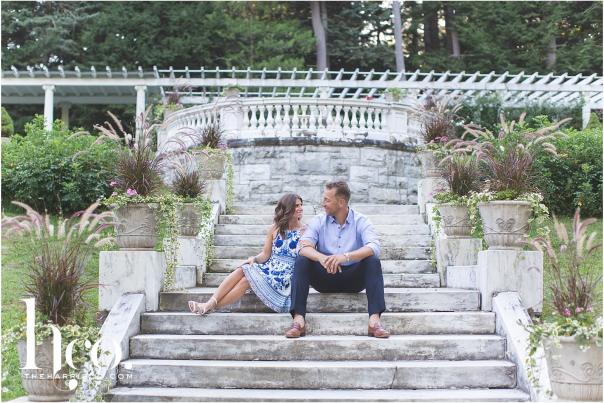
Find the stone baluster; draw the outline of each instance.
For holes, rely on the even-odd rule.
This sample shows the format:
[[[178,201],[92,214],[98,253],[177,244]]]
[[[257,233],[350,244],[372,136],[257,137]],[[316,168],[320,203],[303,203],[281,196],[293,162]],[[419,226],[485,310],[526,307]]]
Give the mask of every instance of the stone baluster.
[[[266,116],[266,111],[267,109],[265,104],[263,104],[259,106],[259,113],[260,111],[258,123],[259,125],[258,129],[260,134],[264,134],[264,133],[266,129],[266,121],[267,123]]]
[[[270,105],[265,105],[267,113],[266,125],[265,134],[273,134],[275,131],[275,120],[274,115],[276,112],[276,108],[274,104],[268,104]]]
[[[292,125],[291,131],[292,129],[292,136],[299,131],[300,127],[299,111],[299,107],[298,105],[294,105],[292,106],[293,110]]]
[[[290,112],[291,114],[292,108],[291,104],[287,104],[285,105],[284,106],[284,111],[283,130],[283,134],[288,133],[290,137],[292,136],[291,117]]]
[[[359,121],[357,116],[359,109],[358,107],[354,107],[352,108],[351,109],[351,125],[352,129],[357,129]]]
[[[340,105],[336,105],[335,109],[334,130],[334,135],[337,137],[341,137],[343,132],[342,125],[343,125],[342,106]]]
[[[359,110],[359,126],[362,130],[363,129],[367,128],[367,124],[366,113],[368,113],[368,108],[364,107],[360,107]]]

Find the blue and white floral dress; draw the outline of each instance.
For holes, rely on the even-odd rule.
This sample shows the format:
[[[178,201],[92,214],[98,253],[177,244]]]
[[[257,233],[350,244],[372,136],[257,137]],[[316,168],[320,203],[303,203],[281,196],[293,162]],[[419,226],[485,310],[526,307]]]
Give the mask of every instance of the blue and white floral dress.
[[[271,256],[265,263],[243,264],[242,268],[252,290],[260,299],[263,303],[273,310],[277,312],[285,313],[290,311],[291,301],[291,277],[293,273],[295,258],[296,260],[298,243],[300,238],[300,230],[287,230],[285,240],[278,233],[273,242]]]

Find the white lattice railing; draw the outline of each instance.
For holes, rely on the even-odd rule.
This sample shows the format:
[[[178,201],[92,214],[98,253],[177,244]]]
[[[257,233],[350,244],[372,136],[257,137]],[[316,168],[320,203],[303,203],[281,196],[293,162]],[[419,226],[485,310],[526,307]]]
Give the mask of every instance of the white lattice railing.
[[[164,144],[167,140],[191,130],[201,130],[209,124],[219,121],[228,139],[246,139],[270,137],[314,137],[337,140],[353,140],[364,139],[397,142],[419,141],[418,136],[419,123],[409,104],[374,100],[318,98],[260,98],[244,99],[234,96],[213,103],[180,110],[169,115],[165,120],[159,138],[160,145]]]

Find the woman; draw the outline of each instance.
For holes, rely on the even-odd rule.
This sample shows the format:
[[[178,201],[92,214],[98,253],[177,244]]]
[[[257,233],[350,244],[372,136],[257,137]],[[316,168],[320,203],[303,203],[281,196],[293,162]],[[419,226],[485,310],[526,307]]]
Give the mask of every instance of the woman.
[[[269,230],[261,253],[255,256],[249,257],[246,263],[236,269],[222,282],[216,291],[206,303],[198,303],[194,301],[188,301],[188,305],[191,312],[205,315],[217,308],[231,304],[239,300],[250,287],[261,301],[274,311],[284,313],[289,312],[291,303],[290,292],[290,281],[297,252],[298,242],[303,231],[301,221],[303,214],[302,200],[300,196],[291,192],[281,197],[276,207],[273,224]]]

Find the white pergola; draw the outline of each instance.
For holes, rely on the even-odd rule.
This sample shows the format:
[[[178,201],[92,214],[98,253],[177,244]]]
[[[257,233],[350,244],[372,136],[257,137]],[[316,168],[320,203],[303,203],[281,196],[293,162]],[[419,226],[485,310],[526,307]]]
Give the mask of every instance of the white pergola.
[[[62,119],[67,122],[69,107],[74,104],[136,104],[136,113],[138,117],[145,109],[146,98],[150,96],[165,97],[177,88],[181,88],[183,104],[205,104],[212,98],[221,96],[225,88],[235,86],[240,87],[242,97],[281,97],[359,99],[383,98],[388,89],[398,89],[405,92],[406,96],[420,101],[429,96],[449,96],[470,99],[488,94],[496,94],[506,107],[520,107],[539,104],[560,107],[581,105],[583,112],[583,125],[587,124],[591,110],[603,108],[602,93],[603,76],[578,74],[573,76],[522,72],[517,74],[504,73],[428,72],[415,71],[403,73],[391,72],[361,71],[357,69],[353,71],[276,70],[268,70],[204,68],[196,69],[160,69],[156,67],[146,71],[140,66],[135,70],[105,68],[98,71],[94,66],[84,69],[64,70],[61,66],[54,70],[28,68],[24,71],[12,66],[10,71],[1,71],[1,104],[43,104],[46,125],[50,126],[53,120],[53,109],[56,105],[62,108]]]

